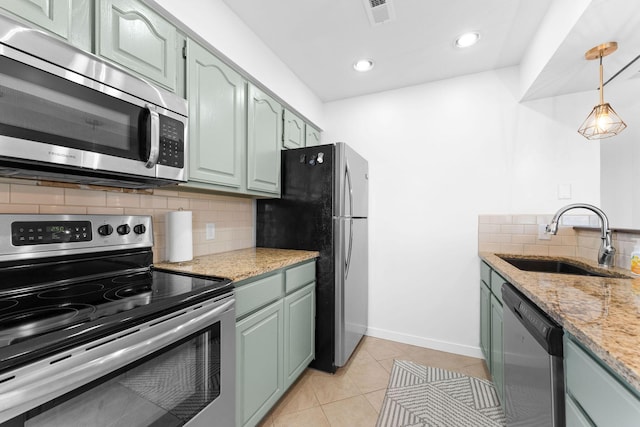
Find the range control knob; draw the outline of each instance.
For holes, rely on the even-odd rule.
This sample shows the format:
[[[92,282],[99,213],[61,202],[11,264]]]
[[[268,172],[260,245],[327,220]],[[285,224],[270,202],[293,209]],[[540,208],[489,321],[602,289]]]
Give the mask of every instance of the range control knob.
[[[135,225],[133,229],[136,234],[143,234],[146,232],[146,228],[144,224],[137,224],[139,225]]]
[[[112,226],[108,224],[105,224],[98,227],[98,234],[102,236],[108,236],[112,234],[113,232],[113,228]]]
[[[127,224],[123,224],[117,227],[117,233],[120,235],[126,235],[130,233],[131,229],[131,227]]]

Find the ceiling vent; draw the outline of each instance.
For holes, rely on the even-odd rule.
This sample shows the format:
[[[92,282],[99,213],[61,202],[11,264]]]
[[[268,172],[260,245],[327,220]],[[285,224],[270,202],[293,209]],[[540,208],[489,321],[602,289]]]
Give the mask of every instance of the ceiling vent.
[[[393,0],[363,0],[363,1],[367,15],[372,26],[373,26],[389,22],[395,19],[395,11],[393,5]]]

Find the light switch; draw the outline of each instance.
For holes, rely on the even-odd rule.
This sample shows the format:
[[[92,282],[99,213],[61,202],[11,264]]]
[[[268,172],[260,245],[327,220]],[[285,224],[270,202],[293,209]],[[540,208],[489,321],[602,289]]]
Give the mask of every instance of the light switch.
[[[215,239],[215,223],[206,223],[205,230],[206,228],[206,240],[210,240]]]

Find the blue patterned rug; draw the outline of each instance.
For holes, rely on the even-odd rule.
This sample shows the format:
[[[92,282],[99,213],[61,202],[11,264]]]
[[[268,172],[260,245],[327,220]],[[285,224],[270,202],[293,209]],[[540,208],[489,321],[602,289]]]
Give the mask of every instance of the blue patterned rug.
[[[419,365],[412,362],[395,360],[393,366],[389,383],[377,423],[377,427],[495,427],[505,426],[505,417],[496,390],[490,381],[467,376],[462,374],[441,369]]]

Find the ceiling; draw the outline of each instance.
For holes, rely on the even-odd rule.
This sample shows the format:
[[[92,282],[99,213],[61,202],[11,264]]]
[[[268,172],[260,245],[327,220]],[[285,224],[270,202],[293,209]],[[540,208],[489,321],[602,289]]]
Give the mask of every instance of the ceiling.
[[[394,12],[388,21],[373,25],[369,18],[370,0],[223,0],[322,101],[326,102],[460,76],[520,64],[542,29],[552,32],[554,40],[545,47],[542,64],[535,64],[535,78],[525,84],[522,94],[524,100],[593,89],[597,87],[597,64],[584,60],[584,52],[595,45],[615,39],[620,43],[619,53],[605,59],[605,79],[612,75],[640,53],[640,2],[625,0],[574,0],[552,4],[552,0],[386,0],[385,7]],[[454,46],[454,40],[460,34],[469,30],[480,31],[482,40],[471,48],[461,49]],[[376,61],[372,71],[358,74],[351,65],[362,56]],[[568,7],[574,7],[575,22],[565,17]]]

